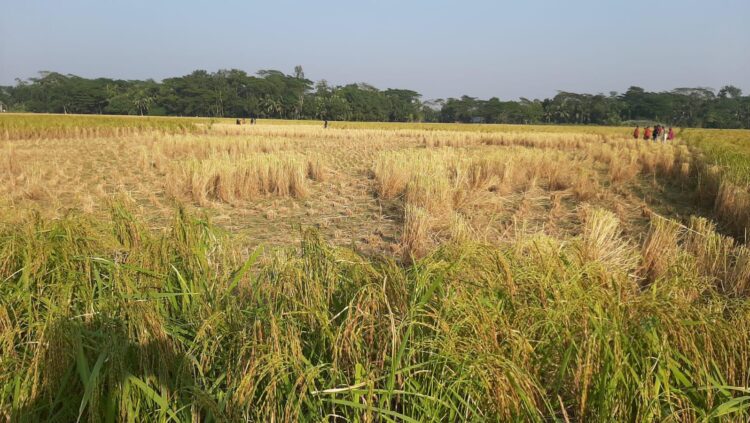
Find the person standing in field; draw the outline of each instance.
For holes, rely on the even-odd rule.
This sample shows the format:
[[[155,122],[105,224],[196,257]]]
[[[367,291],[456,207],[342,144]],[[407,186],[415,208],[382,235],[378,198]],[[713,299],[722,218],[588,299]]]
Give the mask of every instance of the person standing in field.
[[[643,139],[647,141],[649,141],[651,137],[651,129],[650,127],[646,127],[644,130],[644,134]]]
[[[638,126],[637,125],[633,133],[633,138],[636,140],[638,140],[640,135],[640,127]]]
[[[324,128],[327,128],[328,126],[328,120],[326,120],[328,119],[324,120]]]
[[[666,130],[663,126],[661,132],[662,139],[662,143],[666,144],[668,137],[668,135]]]
[[[673,141],[675,137],[674,131],[672,127],[670,127],[668,131],[667,138],[668,141]]]
[[[652,134],[653,140],[653,142],[656,142],[659,135],[661,126],[660,125],[656,125],[654,129]]]

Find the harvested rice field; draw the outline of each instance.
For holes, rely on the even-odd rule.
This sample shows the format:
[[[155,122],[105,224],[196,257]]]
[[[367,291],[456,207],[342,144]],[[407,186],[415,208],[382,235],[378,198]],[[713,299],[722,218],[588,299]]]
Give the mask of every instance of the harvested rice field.
[[[673,143],[633,140],[627,127],[362,123],[260,120],[255,125],[237,125],[231,120],[2,114],[0,118],[0,420],[17,421],[605,421],[747,421],[750,414],[750,250],[746,245],[750,222],[749,131],[681,130]]]

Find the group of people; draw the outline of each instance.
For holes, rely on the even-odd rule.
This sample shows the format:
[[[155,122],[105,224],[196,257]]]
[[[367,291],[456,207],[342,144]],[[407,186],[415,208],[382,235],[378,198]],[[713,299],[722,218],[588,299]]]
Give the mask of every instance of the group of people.
[[[236,121],[236,125],[242,125],[246,124],[246,119],[244,118],[237,118]],[[256,118],[251,116],[250,120],[250,124],[253,125],[257,123]],[[327,118],[324,122],[324,128],[328,128],[328,121]]]
[[[675,134],[673,128],[671,127],[667,130],[664,126],[660,125],[656,125],[653,129],[650,127],[645,127],[643,131],[643,139],[647,141],[653,140],[653,142],[657,142],[661,140],[663,143],[674,140]],[[638,125],[633,132],[633,139],[640,139],[641,128]]]
[[[236,121],[236,125],[242,125],[246,124],[246,120],[245,118],[239,119],[241,118],[237,118]],[[250,124],[252,125],[257,123],[256,119],[255,117],[251,117],[250,120]]]

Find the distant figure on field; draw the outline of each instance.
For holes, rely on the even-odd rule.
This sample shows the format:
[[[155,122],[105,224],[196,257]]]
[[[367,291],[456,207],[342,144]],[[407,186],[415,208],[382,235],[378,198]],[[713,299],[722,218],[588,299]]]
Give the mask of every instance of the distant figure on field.
[[[328,126],[328,120],[326,120],[328,119],[324,120],[324,128],[327,128]]]
[[[238,117],[236,120],[236,125],[241,125],[241,121]]]
[[[640,135],[640,127],[638,126],[637,125],[633,133],[633,138],[636,140],[638,140]]]
[[[663,126],[661,129],[662,144],[663,142],[665,145],[668,139],[668,135],[666,130]]]
[[[660,132],[661,127],[662,126],[658,125],[654,128],[652,135],[653,139],[653,142],[656,142]]]
[[[670,127],[668,131],[667,140],[669,141],[673,141],[675,137],[675,135],[674,131],[672,127]]]
[[[649,141],[651,137],[652,131],[650,127],[646,127],[644,130],[644,135],[643,139],[647,141]]]

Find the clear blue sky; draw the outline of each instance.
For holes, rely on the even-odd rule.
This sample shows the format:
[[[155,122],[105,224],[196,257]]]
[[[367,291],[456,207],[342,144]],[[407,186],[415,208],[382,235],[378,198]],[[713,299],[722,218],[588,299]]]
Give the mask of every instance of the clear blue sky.
[[[259,69],[278,69],[290,74],[296,64],[302,65],[309,79],[326,79],[335,84],[366,81],[380,88],[411,88],[430,98],[467,95],[506,99],[553,96],[557,90],[592,92],[623,91],[633,84],[652,90],[664,90],[676,87],[736,85],[750,93],[750,0],[528,0],[524,1],[364,0],[271,1],[131,0],[0,0],[0,84],[12,84],[17,77],[28,78],[45,69],[89,77],[101,76],[128,79],[161,78],[182,75],[197,69],[239,68],[253,73]]]

